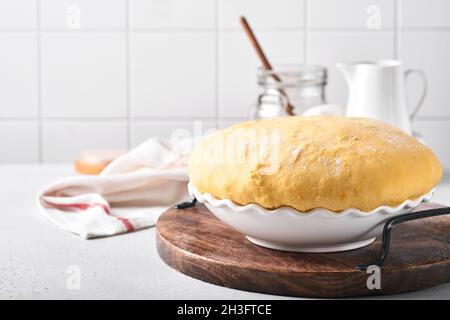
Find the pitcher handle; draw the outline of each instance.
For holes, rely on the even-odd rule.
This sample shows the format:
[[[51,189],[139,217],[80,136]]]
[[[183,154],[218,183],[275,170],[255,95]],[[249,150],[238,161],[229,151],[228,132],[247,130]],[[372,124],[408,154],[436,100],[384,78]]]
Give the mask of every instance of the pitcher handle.
[[[409,75],[414,73],[418,74],[422,78],[423,84],[423,89],[422,94],[416,106],[410,115],[410,120],[412,121],[415,117],[421,108],[426,96],[428,87],[427,79],[424,72],[422,70],[416,69],[409,69],[404,72],[405,79],[407,79]]]

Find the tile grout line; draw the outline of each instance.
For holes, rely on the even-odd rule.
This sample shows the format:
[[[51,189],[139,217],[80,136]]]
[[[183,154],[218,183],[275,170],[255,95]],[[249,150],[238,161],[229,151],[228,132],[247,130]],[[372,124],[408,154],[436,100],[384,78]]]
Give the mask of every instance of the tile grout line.
[[[132,28],[131,26],[128,28],[86,28],[74,30],[70,30],[63,28],[40,28],[40,33],[44,35],[63,34],[124,34],[128,32],[135,33],[184,33],[188,34],[197,33],[205,33],[217,31],[225,33],[241,33],[241,28],[222,28],[218,25],[211,28]],[[304,23],[304,27],[258,27],[258,31],[268,31],[281,32],[298,31],[325,32],[367,32],[367,28],[363,27],[329,27],[309,26]],[[384,28],[383,31],[394,31],[397,29],[400,31],[412,32],[416,31],[431,32],[450,32],[450,26],[419,26],[415,27],[409,26],[402,26],[398,25],[396,29],[395,27]],[[36,28],[0,28],[0,34],[31,34],[36,33]],[[305,0],[303,7],[305,12],[309,7],[309,1]],[[401,8],[401,0],[396,0],[398,8]],[[308,20],[308,14],[306,11],[303,16]],[[394,2],[394,7],[397,5]],[[218,16],[219,13],[214,14]]]
[[[108,119],[102,118],[67,118],[64,117],[60,118],[42,118],[42,124],[49,123],[117,123],[117,124],[126,122],[127,118],[112,118]],[[137,118],[131,118],[130,121],[155,123],[162,122],[191,122],[196,120],[203,121],[208,121],[215,122],[216,117],[207,117],[203,118],[197,117],[194,118],[190,117],[157,117],[153,118],[145,117],[139,117]],[[0,117],[0,123],[30,123],[35,124],[39,122],[39,119],[34,117]],[[433,121],[450,121],[450,115],[427,115],[423,116],[418,116],[416,120]],[[240,121],[249,119],[242,117],[224,117],[220,120],[228,121],[232,121],[236,120]]]
[[[68,123],[85,122],[97,123],[101,122],[106,123],[125,123],[128,119],[125,117],[114,118],[94,117],[49,117],[51,118],[42,117],[42,123],[51,123],[64,122]],[[186,121],[197,120],[214,121],[216,117],[212,116],[213,117],[134,117],[136,118],[130,117],[130,121],[164,121],[168,122],[173,121]],[[9,122],[22,123],[31,122],[35,123],[35,124],[39,122],[39,117],[0,117],[0,122]]]
[[[36,60],[37,58],[37,93],[38,115],[38,161],[41,165],[44,161],[43,151],[43,120],[42,91],[42,54],[41,15],[40,9],[41,7],[41,0],[36,0],[36,26],[37,34],[36,38],[37,54]]]
[[[304,0],[303,9],[304,28],[303,42],[304,40],[303,56],[304,54],[303,60],[306,65],[309,61],[308,50],[309,28],[308,30],[308,0]]]
[[[59,29],[55,30],[48,29],[39,31],[43,35],[66,35],[71,34],[75,35],[90,34],[116,34],[137,33],[146,34],[165,33],[194,34],[215,32],[216,28],[202,29],[168,29],[132,29],[131,27],[129,31],[120,29],[115,30],[111,29],[94,29],[72,30]],[[368,32],[367,28],[355,27],[314,27],[272,28],[265,28],[261,27],[257,29],[266,32],[278,32],[301,31],[305,31],[317,33],[324,32],[346,33],[355,32],[361,33]],[[400,27],[396,28],[383,28],[382,32],[396,31],[407,32],[450,32],[450,27],[429,27],[425,26],[421,27]],[[37,33],[35,29],[0,29],[0,35],[33,34]],[[218,32],[232,34],[239,33],[242,31],[237,28],[217,28]]]
[[[219,83],[220,79],[219,68],[220,68],[219,64],[219,49],[220,51],[219,42],[219,13],[218,15],[219,9],[219,0],[215,0],[215,7],[214,11],[215,21],[215,43],[214,41],[215,48],[214,52],[215,58],[214,56],[215,62],[215,84],[214,88],[215,92],[215,125],[218,129],[220,125],[220,108],[219,104],[220,104],[219,92],[220,88]]]
[[[131,86],[130,81],[130,72],[131,72],[130,68],[131,64],[130,57],[130,14],[130,0],[126,0],[125,5],[126,6],[125,11],[126,32],[125,35],[125,44],[126,74],[126,135],[127,135],[126,139],[127,149],[130,150],[132,145],[132,135],[131,130],[132,132],[131,126],[132,128],[131,119],[131,101],[130,90]]]
[[[399,40],[400,34],[399,35],[400,16],[400,0],[395,0],[394,5],[394,59],[399,60]]]

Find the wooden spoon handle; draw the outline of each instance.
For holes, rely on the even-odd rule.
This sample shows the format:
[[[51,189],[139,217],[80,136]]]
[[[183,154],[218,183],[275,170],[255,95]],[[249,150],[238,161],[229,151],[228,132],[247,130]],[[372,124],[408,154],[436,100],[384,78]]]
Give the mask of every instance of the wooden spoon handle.
[[[245,17],[241,15],[240,22],[242,27],[247,35],[261,62],[265,70],[274,71],[262,48],[253,31]],[[288,99],[287,106],[287,110],[286,110],[289,115],[294,115],[293,110],[294,108]],[[272,78],[279,82],[283,80],[276,74],[272,72]],[[282,88],[280,91],[287,99],[288,97],[287,95]]]

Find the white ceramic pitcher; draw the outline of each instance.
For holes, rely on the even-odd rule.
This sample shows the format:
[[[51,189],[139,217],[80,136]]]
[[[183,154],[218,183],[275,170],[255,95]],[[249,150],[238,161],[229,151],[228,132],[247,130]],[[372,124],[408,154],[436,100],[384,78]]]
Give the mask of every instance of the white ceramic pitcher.
[[[348,102],[345,116],[373,118],[390,124],[400,128],[410,134],[412,133],[411,126],[411,122],[419,110],[425,98],[427,90],[427,83],[425,75],[421,70],[411,69],[405,71],[401,62],[394,60],[382,60],[378,61],[365,61],[363,62],[337,63],[337,66],[343,74],[348,84],[349,90]],[[407,107],[405,89],[405,80],[411,73],[416,73],[421,76],[423,83],[423,89],[422,94],[417,105],[410,115]]]

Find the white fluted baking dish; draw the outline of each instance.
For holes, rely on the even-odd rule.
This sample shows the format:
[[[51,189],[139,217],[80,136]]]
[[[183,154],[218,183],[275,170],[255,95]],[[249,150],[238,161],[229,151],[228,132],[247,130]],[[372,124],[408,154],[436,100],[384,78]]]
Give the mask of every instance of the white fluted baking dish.
[[[381,206],[369,212],[363,212],[353,207],[340,212],[332,212],[326,209],[319,208],[304,212],[300,212],[290,207],[282,207],[272,210],[268,210],[257,204],[239,205],[227,199],[218,199],[208,193],[200,193],[190,182],[188,186],[189,193],[202,203],[219,219],[246,236],[248,240],[258,245],[278,250],[304,252],[334,252],[354,249],[362,247],[371,243],[381,234],[383,225],[386,219],[402,214],[410,212],[423,201],[428,201],[431,197],[433,190],[417,199],[407,200],[395,207]]]

